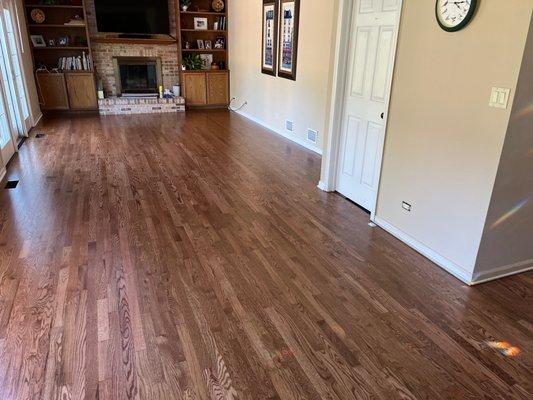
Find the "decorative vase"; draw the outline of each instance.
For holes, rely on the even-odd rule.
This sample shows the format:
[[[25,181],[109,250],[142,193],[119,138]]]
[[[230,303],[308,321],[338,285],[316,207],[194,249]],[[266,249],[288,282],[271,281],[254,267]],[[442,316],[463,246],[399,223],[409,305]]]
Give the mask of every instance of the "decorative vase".
[[[187,5],[182,5],[181,8],[183,12],[186,12],[187,11],[189,6]]]

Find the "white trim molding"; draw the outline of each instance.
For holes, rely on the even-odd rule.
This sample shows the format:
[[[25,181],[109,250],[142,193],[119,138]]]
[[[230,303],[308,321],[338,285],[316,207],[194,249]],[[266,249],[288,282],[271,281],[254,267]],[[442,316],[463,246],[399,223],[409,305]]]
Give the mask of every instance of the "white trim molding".
[[[471,284],[474,285],[480,284],[512,275],[522,273],[533,270],[533,259],[528,260],[508,265],[495,268],[488,271],[477,273],[474,270],[473,278]]]
[[[332,192],[335,190],[333,189],[328,187],[323,181],[319,181],[318,185],[317,186],[319,189],[325,192]]]
[[[36,127],[39,123],[41,120],[43,116],[43,114],[44,113],[40,112],[38,117],[35,119],[34,117],[33,124],[32,128]]]
[[[0,182],[2,181],[6,174],[6,168],[4,167],[3,166],[0,170]],[[1,162],[1,157],[0,160]]]
[[[345,79],[347,72],[349,40],[349,36],[351,29],[351,25],[353,2],[349,0],[339,0],[337,19],[336,24],[337,28],[332,59],[332,90],[330,96],[330,104],[328,112],[327,132],[324,144],[323,166],[322,171],[321,182],[326,191],[334,191],[336,184],[337,160],[340,137],[341,122],[343,111],[343,104],[345,89]]]
[[[406,244],[457,278],[468,285],[473,285],[472,274],[466,270],[422,243],[388,222],[379,217],[376,217],[374,222],[380,227]]]
[[[509,276],[533,270],[533,259],[528,260],[509,265],[499,267],[486,271],[477,273],[475,272],[469,272],[464,268],[453,262],[417,240],[390,223],[377,216],[374,221],[377,225],[433,262],[438,266],[451,274],[469,286],[477,285]]]
[[[276,128],[268,124],[256,117],[241,110],[236,111],[236,113],[258,124],[280,136],[281,136],[294,142],[299,145],[304,147],[318,154],[318,155],[322,155],[322,150],[316,146],[307,141]]]

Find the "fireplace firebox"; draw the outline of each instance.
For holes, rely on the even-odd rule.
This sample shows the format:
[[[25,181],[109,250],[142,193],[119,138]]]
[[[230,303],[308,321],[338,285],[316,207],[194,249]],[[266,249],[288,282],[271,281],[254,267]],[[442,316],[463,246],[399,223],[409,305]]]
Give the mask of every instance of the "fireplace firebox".
[[[136,57],[116,57],[114,60],[114,66],[116,82],[116,91],[118,96],[152,96],[158,94],[158,89],[162,84],[162,67],[160,58]]]

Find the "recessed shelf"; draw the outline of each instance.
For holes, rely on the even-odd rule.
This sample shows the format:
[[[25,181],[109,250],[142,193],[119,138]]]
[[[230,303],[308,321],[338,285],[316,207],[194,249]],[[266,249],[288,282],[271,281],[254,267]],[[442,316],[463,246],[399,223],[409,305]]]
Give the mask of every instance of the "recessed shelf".
[[[215,15],[224,16],[227,14],[223,12],[199,11],[180,11],[180,14],[183,14],[188,15],[186,14],[193,15]]]
[[[85,24],[81,25],[82,24],[78,25],[58,24],[29,24],[28,26],[31,28],[80,28],[84,29],[86,26]]]
[[[27,9],[28,8],[48,8],[67,9],[83,9],[83,5],[54,5],[34,4],[26,4]]]
[[[86,50],[90,49],[86,46],[50,46],[46,47],[36,47],[32,48],[36,51],[47,50]]]
[[[183,29],[182,27],[181,32],[191,32],[204,33],[208,32],[209,33],[227,33],[227,30],[206,30],[188,29]]]
[[[226,49],[182,49],[182,52],[200,52],[204,53],[215,52],[226,52]]]

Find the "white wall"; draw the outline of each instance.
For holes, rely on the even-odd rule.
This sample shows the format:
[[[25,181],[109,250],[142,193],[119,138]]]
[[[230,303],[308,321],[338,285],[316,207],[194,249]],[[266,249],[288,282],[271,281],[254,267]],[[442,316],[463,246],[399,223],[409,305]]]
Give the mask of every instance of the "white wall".
[[[262,14],[262,0],[232,0],[229,4],[229,54],[231,74],[231,96],[237,98],[237,105],[247,100],[248,104],[243,110],[244,114],[281,133],[286,133],[285,126],[286,118],[295,122],[295,135],[289,134],[292,139],[313,147],[306,139],[307,128],[319,130],[318,142],[313,149],[321,152],[323,145],[323,139],[326,126],[326,111],[328,107],[331,84],[331,61],[334,39],[334,23],[338,0],[302,0],[301,6],[297,74],[297,80],[293,81],[267,75],[261,73]]]
[[[492,86],[511,88],[514,95],[528,31],[533,3],[529,0],[506,0],[503,8],[499,2],[481,1],[476,17],[466,29],[456,33],[446,33],[439,28],[435,20],[435,1],[405,1],[404,3],[385,149],[381,184],[376,215],[397,233],[437,255],[441,263],[471,277],[474,268],[509,119],[511,109],[504,110],[487,107]],[[402,200],[414,205],[410,214],[402,210]]]
[[[474,280],[490,279],[495,276],[533,267],[533,246],[531,245],[533,236],[533,20],[532,18],[513,108],[498,171],[475,269]]]

